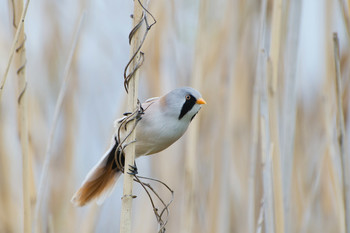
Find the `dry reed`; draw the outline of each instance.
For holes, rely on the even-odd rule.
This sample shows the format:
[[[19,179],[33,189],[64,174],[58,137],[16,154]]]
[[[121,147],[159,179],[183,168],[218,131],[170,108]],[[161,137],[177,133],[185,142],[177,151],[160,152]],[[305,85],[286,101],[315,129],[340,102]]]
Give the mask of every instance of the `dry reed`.
[[[18,82],[18,93],[17,97],[18,107],[18,125],[22,156],[22,169],[23,213],[23,232],[27,233],[31,232],[31,226],[32,222],[31,215],[32,210],[31,205],[30,191],[31,189],[30,185],[31,183],[30,178],[31,170],[30,172],[31,162],[29,152],[29,143],[28,120],[28,99],[27,88],[26,65],[26,37],[24,30],[24,19],[27,9],[29,1],[28,1],[26,6],[23,6],[23,1],[13,1],[13,6],[15,14],[13,22],[15,27],[18,26],[13,45],[15,45],[17,54],[16,59]],[[2,89],[6,79],[9,66],[11,62],[13,52],[12,50],[0,90]],[[15,15],[20,15],[21,12],[21,18],[15,18]],[[0,94],[0,102],[1,100],[1,92]]]
[[[161,95],[176,87],[188,85],[198,89],[208,104],[198,114],[183,137],[168,149],[157,155],[141,158],[137,161],[139,173],[165,181],[176,192],[166,231],[198,233],[275,232],[282,228],[286,233],[321,232],[327,233],[345,232],[346,207],[343,201],[341,154],[337,134],[342,128],[337,125],[340,107],[337,98],[342,97],[344,121],[344,146],[349,142],[349,45],[348,29],[349,1],[261,1],[253,0],[239,1],[181,0],[176,1],[151,1],[149,6],[158,23],[147,37],[143,49],[145,57],[140,79],[140,100]],[[28,76],[26,96],[28,103],[29,154],[33,157],[33,175],[37,184],[42,173],[46,142],[49,137],[55,112],[55,104],[61,87],[67,58],[62,51],[69,51],[75,21],[85,5],[89,5],[79,44],[72,61],[70,76],[75,78],[67,83],[66,96],[63,100],[61,112],[51,150],[53,157],[48,174],[46,205],[42,204],[39,230],[57,232],[114,232],[119,227],[121,184],[102,207],[92,205],[79,209],[70,207],[69,197],[74,193],[74,180],[80,181],[89,169],[103,153],[111,135],[113,119],[129,109],[122,107],[122,74],[129,55],[128,34],[132,23],[128,16],[133,12],[132,1],[102,3],[98,2],[71,1],[59,2],[38,0],[38,4],[30,6],[25,22],[27,37],[26,46],[28,61],[26,72]],[[21,175],[23,171],[16,122],[18,91],[17,76],[10,56],[18,46],[12,34],[12,9],[3,2],[0,6],[0,64],[1,75],[0,104],[0,232],[22,232],[22,194]],[[133,200],[132,232],[157,232],[147,195],[136,186],[132,192],[139,197]],[[336,94],[333,46],[330,35],[337,30],[341,42],[339,51],[341,91]],[[276,6],[282,2],[284,6],[276,12]],[[324,20],[323,24],[318,23],[317,19]],[[15,17],[22,17],[20,11]]]
[[[335,82],[336,92],[335,90],[337,102],[337,127],[339,148],[341,160],[342,173],[343,191],[343,195],[345,214],[345,223],[346,233],[350,233],[350,193],[349,174],[348,170],[349,159],[346,153],[346,149],[345,145],[346,139],[344,117],[343,111],[342,96],[341,74],[340,67],[339,43],[339,41],[337,33],[333,33],[334,52],[334,56],[336,72]]]
[[[136,31],[130,33],[129,39],[131,46],[131,65],[129,69],[130,74],[132,74],[129,80],[125,80],[127,83],[127,87],[128,95],[127,100],[128,104],[127,108],[129,112],[137,111],[138,100],[139,80],[139,74],[138,67],[142,59],[142,55],[138,48],[142,45],[143,32],[140,28],[145,25],[144,18],[143,19],[145,13],[142,5],[146,3],[141,0],[134,2],[133,21],[133,29],[137,28]],[[133,175],[128,173],[129,167],[134,165],[135,157],[135,146],[134,142],[136,137],[136,131],[133,129],[136,125],[136,118],[130,124],[129,131],[126,133],[130,136],[127,137],[125,142],[128,146],[124,149],[125,153],[124,173],[123,184],[123,190],[122,205],[120,223],[120,233],[130,233],[132,228],[132,201],[134,197],[132,196],[133,184]],[[140,24],[140,27],[136,26]]]
[[[271,139],[271,143],[273,143],[274,148],[274,152],[272,157],[273,165],[273,178],[274,200],[274,209],[275,227],[275,231],[279,233],[283,233],[285,231],[284,224],[284,212],[283,191],[282,180],[281,159],[280,143],[279,128],[279,124],[280,120],[278,116],[278,110],[279,106],[278,97],[278,84],[279,80],[280,58],[281,39],[282,21],[282,13],[283,11],[282,0],[274,0],[273,3],[271,42],[270,56],[272,68],[272,72],[271,77],[268,77],[268,95],[269,123]]]
[[[258,40],[258,47],[257,58],[253,92],[252,113],[252,137],[251,142],[252,146],[250,152],[250,171],[248,183],[248,195],[249,195],[247,228],[249,232],[254,232],[256,228],[255,205],[256,194],[255,190],[256,182],[256,170],[258,158],[259,140],[259,120],[260,110],[259,112],[260,104],[260,93],[262,89],[262,84],[261,75],[264,70],[263,68],[264,56],[264,50],[265,34],[266,22],[267,0],[261,1],[260,12],[260,20]],[[262,227],[263,215],[263,209],[264,198],[262,198],[259,214],[257,228],[257,232],[261,232]]]
[[[58,122],[66,91],[68,83],[70,77],[69,73],[74,54],[78,43],[81,29],[83,21],[85,16],[84,10],[79,19],[73,38],[71,46],[66,63],[63,74],[63,79],[55,107],[54,115],[47,143],[45,156],[44,158],[43,169],[41,174],[40,179],[38,190],[38,199],[36,205],[35,212],[34,225],[34,232],[40,232],[41,226],[40,220],[42,217],[41,210],[43,202],[47,192],[49,176],[49,170],[52,162],[53,154],[52,150],[54,138],[58,124]]]
[[[2,96],[2,95],[7,78],[10,67],[12,60],[14,54],[17,48],[18,44],[18,42],[23,40],[23,31],[24,23],[27,11],[30,1],[31,0],[27,0],[25,6],[19,7],[18,8],[18,9],[22,9],[22,11],[20,11],[16,9],[13,12],[18,11],[17,14],[18,16],[18,13],[21,13],[21,17],[18,19],[17,24],[16,32],[14,37],[8,58],[7,66],[6,67],[5,72],[1,80],[0,87],[0,102],[1,104]]]

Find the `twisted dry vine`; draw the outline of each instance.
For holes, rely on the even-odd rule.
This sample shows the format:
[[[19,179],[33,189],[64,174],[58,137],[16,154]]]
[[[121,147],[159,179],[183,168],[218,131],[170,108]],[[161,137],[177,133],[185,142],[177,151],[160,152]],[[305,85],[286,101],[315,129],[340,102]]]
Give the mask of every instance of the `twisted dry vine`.
[[[143,35],[141,42],[136,51],[131,57],[124,70],[124,87],[127,93],[128,93],[128,89],[130,80],[134,75],[137,70],[139,69],[143,62],[144,58],[144,53],[140,51],[142,47],[148,33],[151,28],[156,22],[156,20],[152,14],[144,7],[142,3],[138,0],[138,2],[142,8],[143,9],[143,13],[141,19],[131,31],[129,35],[129,44],[131,44],[132,39],[134,36],[137,30],[139,30],[144,22],[146,26],[146,29]],[[127,72],[130,66],[130,65],[136,58],[139,52],[140,52],[140,56],[138,61],[137,61],[135,66],[129,73]],[[150,25],[148,22],[147,15],[149,15],[152,19],[153,21]]]
[[[161,181],[156,179],[140,176],[134,175],[134,181],[140,184],[143,188],[147,194],[151,203],[156,219],[159,225],[159,233],[165,233],[165,227],[168,221],[169,217],[169,207],[172,202],[174,198],[174,192],[168,185]],[[144,22],[146,27],[141,40],[140,44],[137,48],[136,52],[132,55],[126,66],[124,70],[124,88],[128,94],[129,82],[134,76],[135,72],[142,66],[144,59],[144,54],[141,49],[148,33],[152,26],[156,23],[156,19],[154,17],[145,7],[142,3],[138,0],[139,5],[141,6],[143,10],[141,19],[140,20],[131,31],[129,35],[129,44],[130,44],[136,32],[141,28]],[[137,109],[133,112],[125,113],[123,118],[118,122],[119,126],[115,138],[118,143],[118,146],[115,151],[115,161],[119,170],[121,170],[124,174],[124,165],[123,156],[124,150],[129,144],[136,142],[134,141],[124,145],[126,140],[131,134],[135,129],[137,124],[141,120],[145,110],[142,106],[139,100],[137,102]],[[140,180],[140,179],[144,179],[154,181],[164,186],[171,194],[171,200],[167,203],[164,201],[151,185]],[[127,130],[128,123],[135,121],[132,130],[127,134],[125,138],[121,139],[121,130]],[[159,213],[159,210],[154,203],[154,199],[151,194],[152,192],[161,203],[162,203],[163,207]],[[152,22],[150,25],[148,21],[148,16],[152,17]],[[131,71],[128,72],[132,63],[135,64]],[[139,59],[136,62],[135,59]],[[117,156],[120,154],[122,156]]]

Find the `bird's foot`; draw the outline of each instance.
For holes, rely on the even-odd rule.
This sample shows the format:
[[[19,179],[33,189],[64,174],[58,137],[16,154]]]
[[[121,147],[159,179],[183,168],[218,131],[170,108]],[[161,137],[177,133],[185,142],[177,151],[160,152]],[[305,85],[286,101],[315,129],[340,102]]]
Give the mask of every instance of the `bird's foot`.
[[[129,165],[129,172],[126,172],[130,175],[133,175],[134,176],[138,174],[138,170],[135,162],[134,165]]]

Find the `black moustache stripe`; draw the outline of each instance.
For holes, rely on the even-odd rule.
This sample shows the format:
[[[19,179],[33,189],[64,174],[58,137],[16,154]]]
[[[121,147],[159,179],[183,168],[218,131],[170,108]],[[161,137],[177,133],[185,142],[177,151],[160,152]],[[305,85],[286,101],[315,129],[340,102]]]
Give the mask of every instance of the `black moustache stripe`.
[[[192,116],[191,121],[192,121],[197,114],[199,112],[196,113]]]
[[[190,95],[191,98],[190,99],[186,99],[186,100],[182,107],[181,112],[178,118],[180,120],[191,110],[196,103],[197,100],[196,99],[194,96]]]

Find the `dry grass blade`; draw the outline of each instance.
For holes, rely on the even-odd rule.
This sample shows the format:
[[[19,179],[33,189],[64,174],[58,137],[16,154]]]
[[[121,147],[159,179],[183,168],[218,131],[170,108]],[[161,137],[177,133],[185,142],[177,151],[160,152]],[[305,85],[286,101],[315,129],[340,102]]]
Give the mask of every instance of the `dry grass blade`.
[[[297,74],[298,70],[298,64],[299,60],[298,57],[300,40],[299,42],[301,24],[302,6],[302,1],[294,1],[288,0],[286,4],[286,13],[284,16],[285,27],[282,29],[284,34],[282,42],[283,44],[283,55],[281,59],[284,65],[283,72],[283,91],[280,96],[281,100],[280,108],[281,110],[281,127],[280,131],[281,145],[281,158],[283,175],[282,179],[284,199],[284,207],[285,229],[286,233],[292,232],[291,227],[294,223],[292,220],[292,209],[291,205],[292,193],[293,167],[295,158],[294,156],[295,136],[297,108],[298,86],[297,86],[299,75]]]
[[[275,226],[276,232],[281,233],[285,232],[284,225],[284,211],[283,194],[282,179],[281,162],[280,145],[279,132],[278,109],[278,96],[277,91],[279,66],[280,62],[281,33],[282,13],[282,0],[275,0],[273,3],[272,29],[271,44],[271,49],[270,54],[272,69],[272,75],[268,82],[269,90],[268,94],[269,124],[271,137],[271,141],[274,146],[274,151],[272,159],[273,165],[273,178],[274,200],[274,207],[275,211],[274,215],[275,219]]]
[[[346,5],[345,0],[337,0],[339,1],[340,9],[341,7],[342,17],[344,22],[348,40],[350,40],[350,22],[349,13],[350,13],[346,7]]]
[[[260,209],[259,214],[257,225],[256,233],[261,233],[263,228],[264,216],[264,196],[261,201]]]
[[[0,102],[1,104],[3,90],[8,74],[9,70],[12,60],[14,54],[16,50],[17,44],[22,31],[26,15],[30,0],[27,0],[27,1],[23,9],[19,23],[17,27],[16,33],[10,50],[10,54],[8,60],[5,72],[2,79],[0,83]]]
[[[56,103],[52,125],[50,130],[48,139],[43,167],[42,173],[41,173],[39,185],[38,190],[38,199],[36,205],[35,211],[34,226],[34,232],[39,229],[39,221],[41,206],[46,193],[49,169],[52,158],[53,153],[52,152],[52,148],[55,134],[63,102],[65,96],[65,92],[67,88],[69,76],[69,72],[73,57],[74,53],[75,53],[83,21],[86,14],[84,10],[79,19],[78,25],[77,25],[68,57],[63,74],[63,81],[60,90],[58,98]]]
[[[274,227],[274,223],[273,212],[274,214],[273,205],[273,200],[272,186],[273,188],[272,179],[271,156],[271,150],[269,151],[268,147],[266,123],[267,122],[265,118],[261,116],[260,120],[260,124],[261,146],[261,158],[263,169],[263,182],[264,214],[265,232],[270,233],[275,232]]]
[[[341,159],[342,172],[343,190],[343,197],[344,201],[346,232],[350,233],[350,202],[349,204],[350,198],[350,193],[349,186],[350,188],[349,180],[348,165],[347,167],[349,161],[346,155],[346,151],[345,144],[346,140],[344,117],[342,99],[341,75],[340,67],[339,46],[339,42],[337,33],[334,33],[333,36],[334,50],[334,54],[336,73],[335,81],[336,83],[336,88],[337,108],[338,112],[337,113],[337,126],[338,138],[339,148]]]
[[[259,111],[260,91],[262,87],[261,74],[263,71],[263,60],[264,56],[263,52],[259,52],[264,50],[265,39],[264,35],[265,35],[267,2],[266,0],[262,0],[260,8],[260,17],[259,34],[258,41],[257,64],[254,83],[254,88],[252,108],[252,145],[250,151],[250,171],[248,183],[248,193],[249,197],[248,210],[248,224],[247,228],[249,232],[253,232],[255,228],[255,187],[256,183],[255,179],[256,175],[256,166],[258,153],[259,139]],[[261,214],[263,209],[263,205],[261,205]]]

